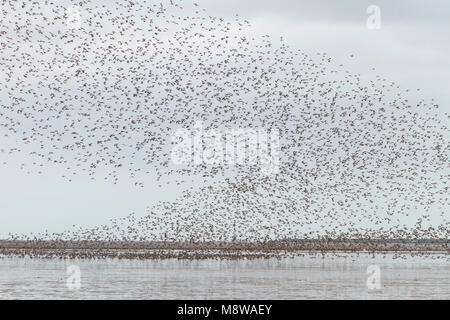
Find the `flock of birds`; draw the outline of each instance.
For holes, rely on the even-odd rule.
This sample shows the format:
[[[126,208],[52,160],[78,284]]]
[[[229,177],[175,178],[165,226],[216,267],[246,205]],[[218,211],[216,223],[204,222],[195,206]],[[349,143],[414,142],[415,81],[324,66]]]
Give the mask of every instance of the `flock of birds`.
[[[324,53],[309,55],[286,44],[283,38],[272,40],[270,35],[253,36],[250,22],[237,16],[231,19],[210,16],[194,2],[171,0],[167,3],[117,1],[101,4],[95,1],[78,0],[79,28],[67,28],[67,8],[58,1],[3,1],[0,5],[2,17],[0,28],[0,135],[14,144],[0,149],[5,155],[22,154],[37,167],[38,173],[44,175],[46,165],[66,168],[63,178],[71,181],[75,175],[88,175],[93,179],[103,179],[115,184],[123,177],[130,178],[137,189],[152,181],[148,177],[155,174],[159,186],[172,183],[187,187],[176,201],[163,201],[148,208],[144,216],[133,214],[95,228],[75,227],[62,233],[44,232],[35,235],[9,234],[9,246],[1,246],[4,255],[106,257],[124,257],[123,250],[112,251],[104,246],[145,244],[145,248],[187,244],[197,249],[228,248],[226,244],[239,244],[239,253],[255,244],[266,249],[298,250],[306,247],[297,239],[315,239],[315,250],[331,250],[349,239],[374,240],[371,250],[389,247],[392,239],[419,240],[448,252],[449,227],[448,212],[448,128],[439,118],[439,107],[434,100],[419,99],[397,84],[382,77],[353,74]],[[253,129],[278,130],[280,134],[280,168],[278,174],[264,175],[255,164],[206,164],[177,166],[171,162],[172,132],[178,128],[192,129],[199,120],[204,130]],[[132,257],[150,258],[167,257],[162,251]],[[361,250],[360,245],[347,243],[345,250]],[[184,257],[180,252],[168,256]],[[204,257],[199,253],[189,258]]]

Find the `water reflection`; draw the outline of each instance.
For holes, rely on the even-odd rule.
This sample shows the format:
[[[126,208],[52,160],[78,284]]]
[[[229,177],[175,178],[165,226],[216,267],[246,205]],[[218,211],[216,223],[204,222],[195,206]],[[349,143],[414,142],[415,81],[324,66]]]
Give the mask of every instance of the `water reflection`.
[[[309,254],[305,253],[292,258],[244,260],[111,260],[104,259],[94,260],[74,260],[11,258],[0,258],[0,298],[5,299],[316,299],[406,299],[410,298],[431,299],[450,299],[450,267],[448,254],[436,253],[423,256],[353,253]],[[72,275],[65,273],[70,265],[80,266],[81,289],[71,291],[67,286],[68,278]],[[369,265],[380,266],[380,290],[368,289],[367,280],[371,275],[366,272]]]

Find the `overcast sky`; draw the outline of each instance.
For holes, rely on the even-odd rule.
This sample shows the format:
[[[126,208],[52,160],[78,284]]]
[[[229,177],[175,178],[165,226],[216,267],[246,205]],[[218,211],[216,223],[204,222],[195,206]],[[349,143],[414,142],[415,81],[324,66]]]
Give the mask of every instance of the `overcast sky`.
[[[450,1],[354,1],[246,0],[197,0],[199,4],[207,10],[205,14],[232,19],[236,14],[250,20],[254,34],[270,34],[275,40],[282,36],[289,45],[309,53],[325,52],[339,63],[343,63],[348,70],[364,74],[376,73],[407,88],[419,89],[422,98],[435,98],[441,106],[441,113],[448,112],[450,103],[450,68],[450,25]],[[160,200],[175,199],[179,192],[176,188],[158,189],[150,184],[144,189],[134,188],[127,182],[114,186],[107,182],[98,181],[92,182],[87,177],[79,176],[69,183],[60,178],[63,168],[47,166],[45,175],[37,175],[20,169],[18,164],[24,161],[19,155],[12,158],[0,153],[0,163],[7,161],[6,165],[0,165],[0,238],[9,232],[39,232],[44,230],[61,231],[74,224],[92,226],[104,223],[110,218],[124,217],[131,212],[142,213],[146,207]],[[381,29],[369,30],[366,26],[367,15],[366,10],[369,5],[378,5],[381,11]]]

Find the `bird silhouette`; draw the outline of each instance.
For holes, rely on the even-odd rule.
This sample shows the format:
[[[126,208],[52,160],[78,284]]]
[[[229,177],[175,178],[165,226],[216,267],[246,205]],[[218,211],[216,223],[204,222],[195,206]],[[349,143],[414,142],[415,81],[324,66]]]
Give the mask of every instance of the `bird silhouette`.
[[[238,17],[228,18],[210,16],[199,4],[172,0],[161,3],[123,1],[101,4],[91,1],[78,1],[79,16],[68,16],[67,8],[56,1],[30,2],[20,0],[1,2],[3,17],[0,29],[0,60],[1,72],[0,135],[15,142],[13,146],[0,149],[6,155],[22,154],[44,176],[47,168],[58,165],[66,168],[62,178],[70,182],[76,174],[120,184],[125,176],[132,181],[131,188],[143,188],[151,174],[156,173],[157,185],[177,184],[185,189],[175,201],[161,201],[142,215],[132,214],[91,229],[74,226],[62,233],[10,234],[0,247],[5,256],[162,259],[245,258],[275,257],[280,252],[297,255],[301,249],[319,252],[334,251],[418,250],[420,254],[438,250],[448,253],[449,222],[445,209],[448,205],[448,128],[438,119],[439,105],[432,99],[420,99],[381,75],[369,76],[351,73],[340,63],[325,53],[308,54],[287,44],[279,35],[256,35],[250,21]],[[199,121],[204,132],[246,129],[279,132],[279,171],[269,175],[262,173],[263,154],[259,151],[256,162],[227,162],[174,164],[170,152],[178,142],[172,138],[175,130],[182,128],[193,134]],[[246,150],[263,144],[248,140],[244,137]],[[19,166],[31,173],[35,172],[27,160]],[[228,138],[224,133],[217,140],[218,145],[225,146]],[[68,27],[68,19],[79,21],[79,27]],[[208,147],[203,140],[199,151],[204,155]],[[180,247],[195,250],[179,251]]]

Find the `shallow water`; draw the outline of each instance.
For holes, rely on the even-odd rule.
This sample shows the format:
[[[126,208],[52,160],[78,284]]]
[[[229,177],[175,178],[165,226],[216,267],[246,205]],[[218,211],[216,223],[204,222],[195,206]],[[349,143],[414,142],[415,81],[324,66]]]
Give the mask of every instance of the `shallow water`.
[[[332,253],[326,255],[305,253],[293,258],[242,260],[150,260],[143,261],[125,260],[74,260],[11,258],[0,258],[0,299],[7,299],[414,299],[450,299],[450,266],[448,254],[443,253],[420,256],[402,255],[399,259],[396,254]],[[381,289],[369,289],[367,285],[368,274],[366,269],[371,265],[379,266],[381,283]],[[81,289],[69,289],[67,285],[68,278],[67,267],[75,265],[80,268]]]

